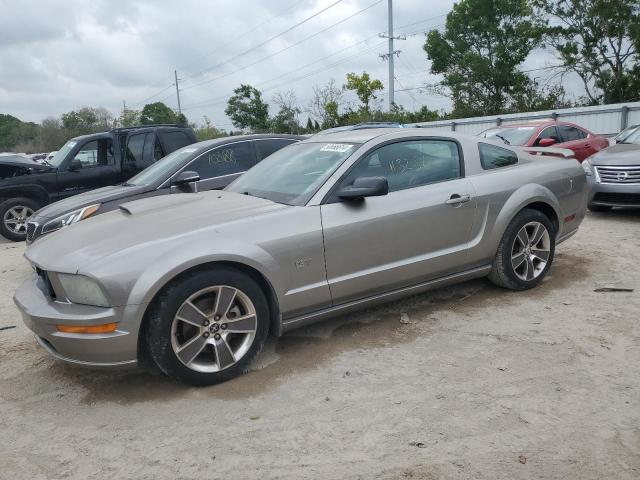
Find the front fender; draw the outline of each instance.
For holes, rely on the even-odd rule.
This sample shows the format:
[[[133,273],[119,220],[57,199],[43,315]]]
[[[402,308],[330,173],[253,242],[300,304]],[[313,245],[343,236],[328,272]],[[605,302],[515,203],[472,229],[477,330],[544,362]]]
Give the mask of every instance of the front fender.
[[[272,256],[258,245],[217,234],[208,243],[191,235],[193,239],[176,238],[151,245],[144,244],[124,251],[109,257],[108,261],[96,263],[79,269],[79,273],[98,279],[104,283],[112,298],[108,299],[115,305],[139,305],[148,304],[167,283],[180,274],[194,267],[213,262],[237,262],[253,268],[266,278],[278,295],[285,290],[277,274],[278,264]]]

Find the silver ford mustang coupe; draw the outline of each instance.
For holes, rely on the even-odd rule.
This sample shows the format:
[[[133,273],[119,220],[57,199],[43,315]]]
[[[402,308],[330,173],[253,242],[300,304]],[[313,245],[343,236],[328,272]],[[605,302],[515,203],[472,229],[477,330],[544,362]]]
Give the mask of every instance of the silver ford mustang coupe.
[[[149,356],[163,372],[188,384],[206,385],[228,380],[247,370],[270,333],[277,335],[333,315],[484,275],[499,286],[521,291],[539,285],[552,265],[555,246],[575,233],[585,214],[587,195],[585,172],[576,160],[534,156],[489,140],[450,133],[434,135],[419,129],[368,129],[327,134],[285,147],[248,171],[224,190],[149,198],[121,204],[120,208],[48,235],[29,247],[25,255],[35,270],[33,276],[20,286],[13,298],[38,341],[53,356],[77,364],[102,367],[134,366],[142,356]]]

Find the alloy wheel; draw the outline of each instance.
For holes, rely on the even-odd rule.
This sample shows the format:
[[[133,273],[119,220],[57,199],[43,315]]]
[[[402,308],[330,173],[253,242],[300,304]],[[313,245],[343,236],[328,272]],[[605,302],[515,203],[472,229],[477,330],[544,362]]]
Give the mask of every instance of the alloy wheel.
[[[16,205],[5,212],[3,220],[5,228],[15,234],[22,234],[26,232],[27,222],[30,216],[35,212],[29,207],[21,205]]]
[[[530,281],[538,277],[544,270],[550,258],[550,250],[551,242],[549,233],[545,226],[539,222],[534,221],[526,224],[520,229],[512,245],[511,258],[512,267],[517,277],[525,281]]]
[[[205,373],[218,372],[230,367],[242,359],[250,348],[256,335],[257,325],[257,315],[253,303],[245,293],[233,286],[217,285],[199,291],[193,294],[183,302],[173,319],[171,331],[171,342],[174,354],[186,366],[192,370]]]

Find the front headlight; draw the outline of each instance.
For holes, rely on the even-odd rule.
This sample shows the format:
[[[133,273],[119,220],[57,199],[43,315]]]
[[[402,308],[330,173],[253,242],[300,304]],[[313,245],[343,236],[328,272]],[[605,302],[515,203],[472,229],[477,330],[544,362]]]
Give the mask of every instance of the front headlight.
[[[43,225],[42,234],[50,233],[69,225],[85,219],[94,214],[99,208],[101,204],[95,204],[75,210],[51,220]]]
[[[68,300],[74,303],[97,306],[105,307],[109,306],[108,302],[99,285],[92,279],[83,275],[75,274],[68,274],[58,273],[57,276]]]
[[[585,171],[586,175],[591,176],[593,175],[593,170],[592,166],[588,160],[584,160],[581,164],[584,171]]]

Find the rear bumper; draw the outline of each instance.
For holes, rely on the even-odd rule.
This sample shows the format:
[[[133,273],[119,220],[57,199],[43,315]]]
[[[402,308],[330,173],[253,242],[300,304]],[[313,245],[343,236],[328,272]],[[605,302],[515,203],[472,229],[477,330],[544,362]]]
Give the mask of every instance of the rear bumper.
[[[607,183],[598,183],[589,177],[589,190],[588,205],[608,206],[629,207],[640,207],[640,185],[611,184]]]
[[[67,362],[89,367],[106,368],[119,368],[137,365],[137,346],[138,328],[127,320],[138,306],[108,307],[110,308],[81,305],[52,300],[37,286],[37,278],[35,275],[20,285],[14,296],[14,301],[21,313],[25,324],[35,335],[40,345],[52,355]],[[99,325],[113,322],[119,324],[115,332],[100,334],[76,334],[59,332],[55,325]]]

